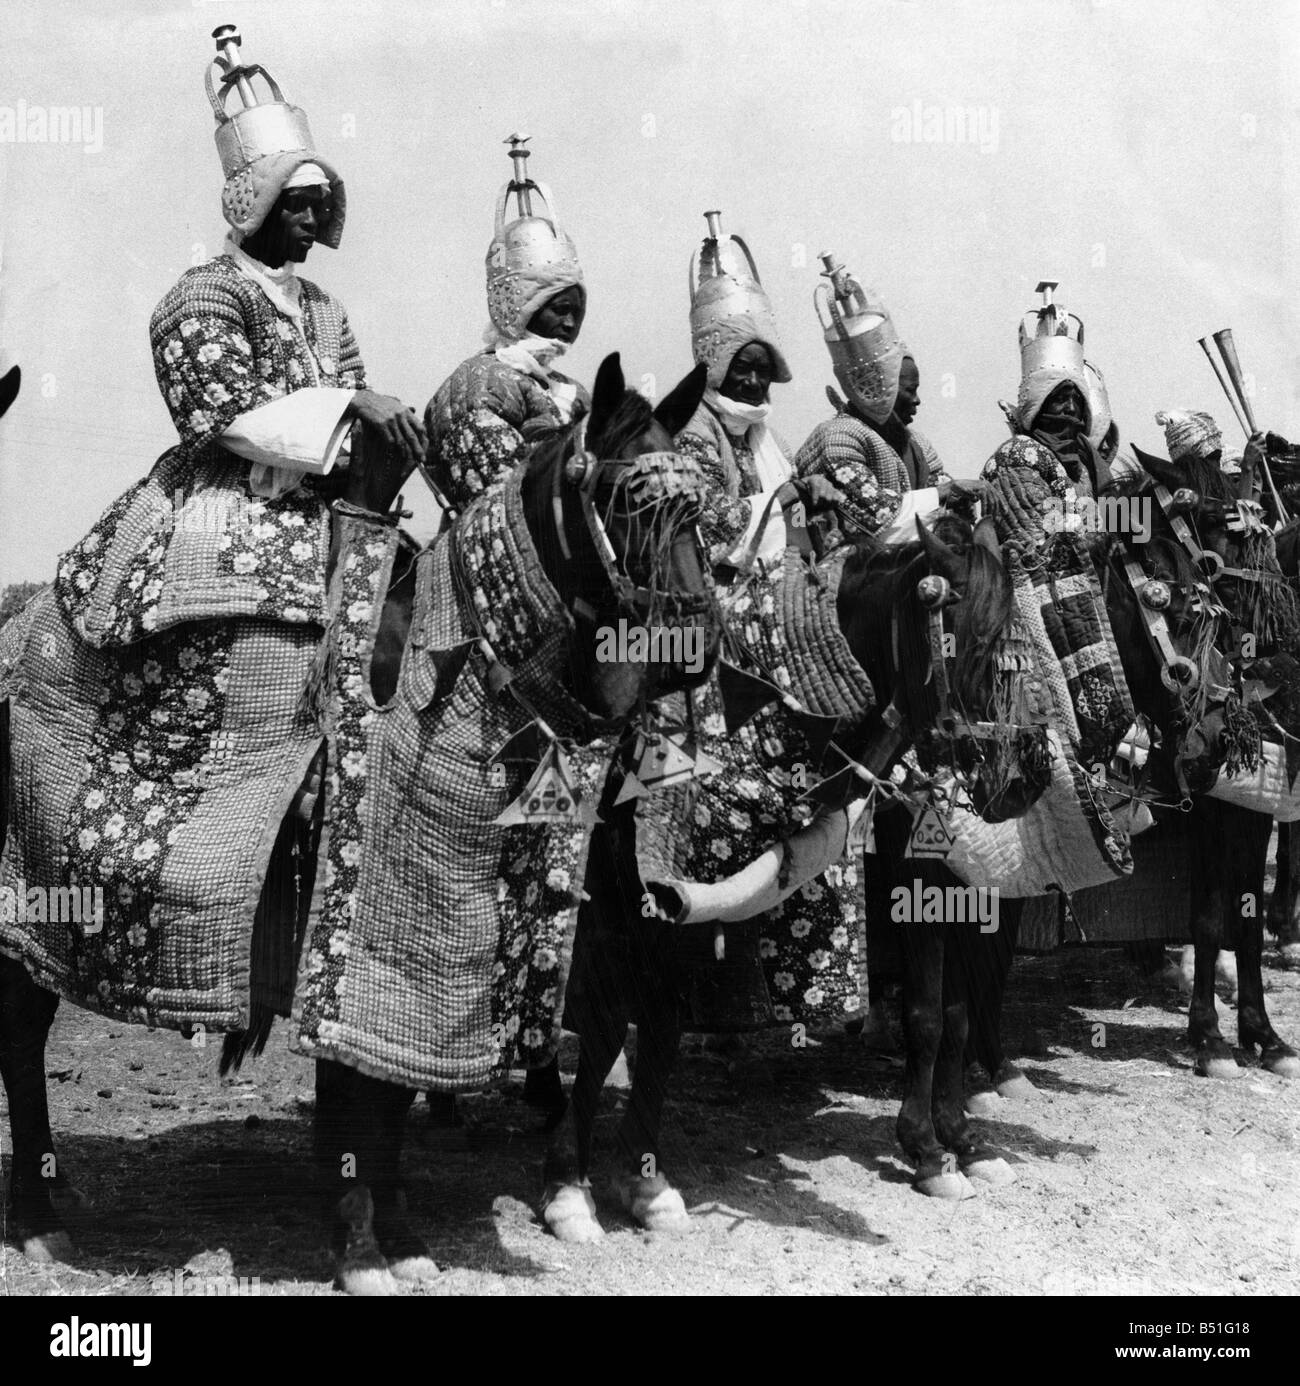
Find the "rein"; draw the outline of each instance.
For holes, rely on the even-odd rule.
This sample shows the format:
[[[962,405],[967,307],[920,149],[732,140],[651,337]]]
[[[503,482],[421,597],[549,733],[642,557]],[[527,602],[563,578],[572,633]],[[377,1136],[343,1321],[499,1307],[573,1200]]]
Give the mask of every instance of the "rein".
[[[656,504],[665,499],[681,498],[697,518],[704,499],[703,478],[696,463],[676,451],[658,451],[627,458],[597,458],[586,446],[586,417],[582,418],[572,436],[568,461],[553,470],[551,503],[558,543],[566,561],[573,557],[565,531],[562,479],[577,487],[583,518],[610,588],[615,595],[620,613],[649,617],[660,592],[636,582],[621,565],[604,520],[595,504],[597,488],[608,469],[619,469],[623,474],[614,482],[644,504]],[[711,610],[713,595],[706,590],[698,594],[673,596],[673,608],[678,616],[701,614]],[[589,620],[597,614],[584,599],[578,598],[574,608]]]

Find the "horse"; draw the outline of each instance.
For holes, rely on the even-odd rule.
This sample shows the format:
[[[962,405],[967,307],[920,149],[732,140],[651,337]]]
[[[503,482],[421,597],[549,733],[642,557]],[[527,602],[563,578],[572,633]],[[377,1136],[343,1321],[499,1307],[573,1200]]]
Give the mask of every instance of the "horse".
[[[1269,814],[1209,796],[1237,738],[1258,742],[1253,717],[1247,727],[1230,688],[1193,710],[1192,696],[1205,682],[1233,683],[1227,658],[1242,648],[1233,631],[1250,634],[1257,617],[1257,589],[1271,587],[1284,611],[1292,608],[1280,573],[1267,573],[1260,558],[1245,553],[1247,535],[1228,526],[1236,511],[1227,481],[1214,465],[1195,466],[1193,475],[1161,458],[1136,452],[1147,474],[1133,494],[1149,503],[1155,520],[1151,541],[1142,546],[1122,534],[1111,536],[1101,568],[1107,611],[1135,707],[1157,731],[1142,792],[1163,802],[1155,811],[1186,813],[1190,842],[1191,930],[1195,959],[1187,1029],[1197,1075],[1229,1080],[1243,1071],[1220,1030],[1214,991],[1216,962],[1221,949],[1236,950],[1239,1046],[1251,1056],[1258,1047],[1260,1066],[1285,1078],[1300,1077],[1300,1055],[1277,1035],[1266,1013],[1262,975],[1264,875],[1272,822]],[[1001,1041],[1001,1009],[1014,946],[1014,933],[980,958],[977,1042],[968,1058],[995,1072],[1006,1063]],[[1160,655],[1148,636],[1149,602],[1164,602],[1170,644]],[[1286,661],[1298,633],[1284,617],[1277,635]],[[1146,598],[1135,589],[1126,558],[1145,573]],[[1001,1095],[1022,1098],[1028,1092],[1012,1087]],[[1282,542],[1278,551],[1284,564],[1290,551]],[[1256,676],[1267,679],[1267,659]]]
[[[507,483],[521,501],[526,537],[559,622],[529,673],[555,689],[578,720],[575,741],[601,734],[616,739],[643,700],[693,685],[709,674],[721,628],[694,524],[698,501],[671,440],[696,408],[705,387],[705,370],[697,367],[655,408],[625,385],[617,354],[599,367],[590,417],[534,444],[528,459]],[[352,1293],[394,1293],[400,1280],[423,1281],[438,1273],[426,1247],[406,1220],[399,1170],[404,1120],[414,1092],[341,1051],[322,1058],[317,1045],[314,1145],[338,1287]],[[73,1250],[61,1210],[72,1192],[61,1163],[54,1160],[45,1083],[44,1047],[59,997],[37,985],[17,957],[0,956],[0,1072],[8,1099],[14,1153],[9,1193],[12,1235],[29,1259],[62,1260]],[[460,561],[451,546],[484,508],[500,503],[493,488],[421,555],[415,586],[374,589],[384,600],[369,673],[369,708],[391,707],[418,723],[436,725],[441,708],[480,689],[466,671],[496,669],[511,726],[528,724],[511,699],[509,671],[492,662],[485,636],[431,666],[413,643],[432,601],[428,579],[435,563]],[[389,510],[408,472],[403,463],[356,431],[357,457],[336,510],[331,555],[331,610],[357,607],[353,560],[394,532]],[[603,633],[619,617],[698,629],[700,660],[632,664],[610,659]],[[421,764],[391,767],[407,776],[414,797],[449,797],[459,787],[423,783]],[[472,592],[459,587],[445,599],[470,628],[485,628]],[[412,680],[432,666],[438,685],[412,704]],[[259,1045],[242,1035],[228,1045],[225,1058],[231,1065]],[[326,689],[346,713],[352,692],[331,672]],[[342,643],[322,653],[321,669],[331,670]],[[496,611],[493,619],[526,619],[518,612]],[[39,793],[40,783],[20,786],[23,795]],[[9,742],[0,757],[8,780]],[[499,790],[496,807],[514,791]]]
[[[561,1240],[587,1242],[603,1236],[591,1188],[593,1126],[599,1093],[633,1021],[637,1026],[637,1060],[627,1109],[618,1130],[617,1196],[636,1220],[652,1230],[679,1231],[690,1226],[684,1203],[663,1168],[658,1145],[662,1111],[683,1025],[681,999],[683,960],[677,949],[677,925],[645,918],[648,894],[658,900],[660,919],[681,913],[663,886],[648,891],[638,869],[635,820],[615,806],[607,815],[608,852],[600,856],[606,870],[587,873],[588,903],[580,914],[577,948],[587,956],[584,988],[575,952],[575,986],[565,1024],[580,1034],[579,1060],[568,1117],[547,1154],[543,1220]],[[864,537],[851,544],[836,597],[836,618],[861,673],[877,692],[877,703],[844,743],[874,784],[886,780],[913,739],[941,716],[937,674],[928,657],[930,612],[947,619],[960,653],[951,689],[957,706],[974,716],[987,710],[993,681],[993,651],[1010,618],[1011,592],[990,522],[975,526],[947,516],[933,534],[918,524],[918,541],[887,549]],[[908,1023],[916,1041],[897,1132],[923,1183],[959,1166],[996,1183],[1005,1180],[1005,1164],[972,1142],[961,1104],[961,1059],[965,1019],[959,1006],[944,1006],[942,954],[928,955],[938,982],[911,994]],[[1005,785],[1007,814],[1027,810],[1043,785]]]

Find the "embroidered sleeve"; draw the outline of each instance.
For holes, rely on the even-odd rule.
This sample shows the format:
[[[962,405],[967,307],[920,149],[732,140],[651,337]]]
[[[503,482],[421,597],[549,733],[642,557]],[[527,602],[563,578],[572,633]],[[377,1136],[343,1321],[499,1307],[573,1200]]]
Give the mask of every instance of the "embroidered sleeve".
[[[361,390],[367,388],[365,368],[352,330],[346,315],[344,313],[340,336],[340,357],[338,367],[338,383],[340,387]]]
[[[874,534],[891,524],[901,508],[902,496],[900,492],[881,485],[862,446],[834,420],[814,430],[796,456],[794,466],[797,475],[823,475],[844,494],[856,518],[865,530]]]
[[[1049,538],[1063,529],[1069,483],[1064,473],[1049,450],[1030,437],[1016,436],[1003,444],[985,466],[982,476],[991,486],[990,506],[1000,540],[1040,551]]]
[[[262,382],[238,298],[218,284],[205,283],[201,291],[192,295],[192,305],[182,300],[163,326],[163,305],[155,313],[151,331],[156,377],[183,445],[188,450],[219,436],[237,417],[278,396],[283,390]]]
[[[515,372],[507,370],[485,355],[463,362],[434,395],[425,413],[430,468],[451,505],[459,510],[525,460],[530,449],[523,428],[531,413]]]
[[[752,513],[751,500],[744,498],[733,498],[728,495],[727,476],[718,448],[707,438],[695,432],[684,432],[677,437],[676,447],[680,453],[695,460],[703,472],[706,485],[706,499],[698,528],[711,564],[716,564],[723,561],[737,546],[749,527]]]
[[[911,434],[926,462],[929,474],[929,485],[937,487],[943,482],[951,479],[936,449],[927,437],[916,429],[912,429]]]

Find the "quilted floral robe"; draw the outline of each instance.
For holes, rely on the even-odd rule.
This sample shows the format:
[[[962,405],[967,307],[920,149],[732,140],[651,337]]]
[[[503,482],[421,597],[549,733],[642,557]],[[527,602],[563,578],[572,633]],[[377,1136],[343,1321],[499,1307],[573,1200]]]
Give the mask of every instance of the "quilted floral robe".
[[[152,314],[150,333],[156,376],[180,438],[144,478],[112,504],[82,541],[60,559],[56,583],[59,597],[80,636],[96,646],[130,644],[160,630],[196,619],[245,616],[297,623],[324,623],[329,521],[328,505],[308,484],[273,501],[254,495],[248,484],[250,464],[223,448],[219,435],[240,415],[307,386],[366,388],[363,365],[342,305],[310,281],[301,280],[302,324],[275,308],[260,288],[223,255],[185,273]]]
[[[541,381],[500,361],[492,352],[482,352],[461,363],[430,400],[425,415],[431,472],[449,502],[458,512],[526,458],[532,445],[543,433],[565,426],[559,408]],[[589,397],[579,385],[573,416],[575,420],[589,409]],[[551,378],[566,385],[575,384],[554,371]]]

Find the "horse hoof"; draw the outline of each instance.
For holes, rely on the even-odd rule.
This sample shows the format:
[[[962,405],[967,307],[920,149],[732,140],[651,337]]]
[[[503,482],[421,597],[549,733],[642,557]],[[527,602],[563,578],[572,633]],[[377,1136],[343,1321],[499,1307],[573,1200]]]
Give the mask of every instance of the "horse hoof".
[[[1014,1167],[1001,1157],[986,1156],[963,1162],[960,1168],[968,1179],[981,1182],[995,1188],[1004,1187],[1016,1181],[1017,1175]]]
[[[1039,1091],[1023,1072],[1010,1063],[1000,1069],[996,1084],[996,1091],[1002,1098],[1013,1101],[1033,1101],[1039,1097]]]
[[[1195,1071],[1197,1075],[1216,1079],[1227,1080],[1240,1076],[1242,1070],[1234,1058],[1217,1056],[1198,1055],[1195,1065]]]
[[[386,1263],[382,1265],[360,1264],[351,1264],[339,1267],[335,1279],[336,1288],[352,1296],[365,1297],[390,1297],[400,1294],[400,1285]]]
[[[957,1171],[944,1171],[933,1175],[919,1176],[915,1181],[915,1187],[925,1196],[953,1201],[962,1200],[976,1196],[976,1190],[964,1173]]]
[[[964,1106],[968,1115],[979,1117],[992,1117],[998,1115],[1003,1105],[1003,1098],[998,1091],[989,1089],[971,1093],[966,1096]]]
[[[1272,1053],[1265,1051],[1262,1056],[1262,1066],[1267,1070],[1283,1078],[1290,1079],[1300,1078],[1300,1057],[1293,1052]]]
[[[1300,969],[1300,942],[1289,942],[1279,946],[1279,955],[1282,966],[1289,969]]]
[[[561,1241],[572,1244],[587,1244],[599,1241],[605,1234],[597,1218],[596,1207],[589,1183],[577,1184],[570,1183],[559,1187],[548,1198],[543,1209],[543,1220],[551,1232]]]
[[[651,1178],[628,1176],[617,1181],[618,1193],[624,1210],[647,1231],[680,1234],[691,1232],[694,1227],[680,1194],[661,1173]]]
[[[388,1265],[391,1276],[397,1281],[416,1284],[426,1284],[438,1281],[440,1274],[439,1268],[430,1255],[423,1254],[390,1258]]]
[[[69,1234],[64,1230],[60,1229],[49,1233],[27,1236],[22,1243],[22,1250],[26,1259],[34,1264],[46,1265],[50,1264],[65,1263],[72,1260],[74,1255],[74,1245]]]

